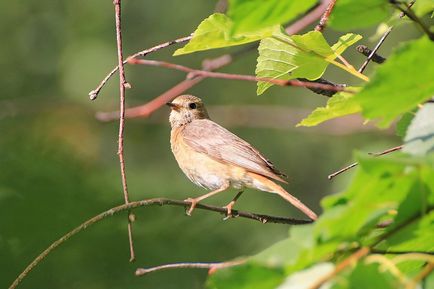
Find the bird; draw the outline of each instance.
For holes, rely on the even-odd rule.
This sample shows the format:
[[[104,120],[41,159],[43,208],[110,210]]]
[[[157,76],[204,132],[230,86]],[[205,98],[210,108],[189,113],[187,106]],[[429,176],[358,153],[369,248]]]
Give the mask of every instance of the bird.
[[[312,220],[316,220],[317,216],[313,211],[279,185],[275,181],[286,183],[284,174],[277,170],[271,162],[257,149],[247,142],[210,119],[204,104],[200,98],[192,95],[181,95],[166,104],[171,108],[169,119],[171,127],[171,133],[170,137],[171,149],[178,164],[182,171],[193,183],[210,191],[210,192],[199,197],[186,199],[190,206],[186,213],[190,215],[198,203],[207,198],[227,190],[231,187],[240,190],[236,197],[226,206],[228,218],[232,213],[232,207],[245,188],[249,188],[277,194],[304,213]]]

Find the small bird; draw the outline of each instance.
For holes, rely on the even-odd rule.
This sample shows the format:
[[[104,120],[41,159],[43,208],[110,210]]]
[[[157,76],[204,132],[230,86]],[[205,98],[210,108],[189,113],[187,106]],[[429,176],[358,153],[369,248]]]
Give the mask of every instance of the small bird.
[[[231,187],[241,190],[247,187],[277,194],[295,206],[313,220],[317,220],[317,215],[300,201],[286,191],[279,185],[275,183],[272,179],[285,183],[285,175],[277,170],[272,163],[250,144],[211,120],[201,99],[191,95],[180,95],[171,102],[166,104],[171,108],[169,120],[171,125],[171,148],[180,168],[191,181],[197,185],[212,191],[199,197],[186,199],[191,205],[187,212],[190,216],[198,202],[224,191]],[[228,218],[230,217],[233,205],[241,192],[226,206]]]

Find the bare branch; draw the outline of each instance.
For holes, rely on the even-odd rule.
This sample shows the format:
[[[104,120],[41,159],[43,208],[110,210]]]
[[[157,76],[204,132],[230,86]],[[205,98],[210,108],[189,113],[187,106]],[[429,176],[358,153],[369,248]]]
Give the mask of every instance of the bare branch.
[[[135,276],[142,276],[146,274],[158,271],[170,269],[196,268],[205,269],[209,269],[209,272],[212,273],[216,270],[235,266],[243,264],[246,262],[246,259],[240,259],[242,260],[237,260],[225,262],[209,263],[180,263],[166,264],[158,266],[147,268],[138,268],[135,272]]]
[[[125,167],[124,152],[124,138],[125,116],[125,89],[130,85],[125,81],[125,76],[123,60],[122,42],[121,19],[121,0],[114,0],[115,12],[116,34],[118,56],[119,78],[120,100],[119,134],[118,135],[118,153],[120,165],[121,177],[123,191],[125,204],[129,204],[129,198]],[[134,245],[133,241],[132,224],[135,218],[135,217],[129,210],[128,215],[128,234],[130,253],[130,262],[135,261]]]
[[[326,9],[324,13],[321,18],[319,23],[315,28],[316,31],[322,32],[326,26],[330,15],[332,11],[337,0],[330,0]]]
[[[131,58],[143,57],[149,54],[157,51],[172,45],[181,43],[189,41],[192,37],[193,36],[186,36],[174,40],[159,44],[146,50],[140,51],[131,55],[127,57],[127,59],[123,61],[123,64],[127,64],[128,59]],[[119,66],[114,67],[112,71],[107,74],[106,76],[95,89],[88,93],[91,100],[95,100],[103,87],[104,87],[108,80],[119,70]]]
[[[330,180],[340,174],[358,165],[358,164],[359,163],[355,162],[329,175],[328,174],[328,179]],[[381,152],[373,153],[367,153],[370,155],[375,156],[379,156],[387,154],[395,151],[400,150],[403,148],[403,145],[400,145],[386,150]]]
[[[131,202],[112,208],[97,215],[86,221],[63,236],[54,242],[33,260],[13,282],[9,287],[9,289],[13,289],[17,287],[28,274],[44,259],[55,249],[75,235],[106,218],[110,217],[116,214],[140,207],[144,207],[154,205],[165,206],[163,205],[179,206],[187,208],[191,205],[189,202],[164,198],[157,198],[155,199],[150,199]],[[300,225],[312,223],[312,220],[281,217],[236,210],[232,210],[232,215],[235,217],[239,217],[258,221],[264,224],[267,223],[274,223],[296,225]],[[217,212],[224,215],[227,213],[227,209],[225,208],[201,204],[200,203],[196,205],[196,209],[200,209],[210,211]]]
[[[137,64],[167,68],[182,71],[188,73],[192,77],[199,76],[209,78],[218,78],[232,80],[237,80],[257,82],[262,81],[272,83],[276,85],[283,86],[287,86],[306,87],[320,89],[324,90],[339,91],[343,91],[352,92],[351,90],[347,90],[343,87],[327,84],[315,82],[306,82],[298,80],[286,80],[269,78],[252,76],[253,75],[246,75],[223,73],[206,71],[202,70],[197,70],[181,65],[160,61],[152,60],[148,60],[130,59],[129,62],[131,64]]]
[[[363,73],[369,63],[385,40],[392,30],[393,28],[393,26],[392,26],[388,28],[388,29],[382,36],[377,44],[371,52],[365,61],[359,69],[358,71],[361,73]]]

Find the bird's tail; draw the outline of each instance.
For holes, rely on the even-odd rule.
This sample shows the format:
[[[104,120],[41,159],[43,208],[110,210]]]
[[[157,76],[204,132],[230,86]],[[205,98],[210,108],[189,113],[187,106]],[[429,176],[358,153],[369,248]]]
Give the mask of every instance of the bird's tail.
[[[305,214],[314,221],[317,219],[317,215],[310,209],[299,200],[284,189],[280,186],[267,178],[261,175],[255,173],[249,172],[248,174],[253,180],[253,186],[258,189],[278,194],[278,195],[289,202]]]

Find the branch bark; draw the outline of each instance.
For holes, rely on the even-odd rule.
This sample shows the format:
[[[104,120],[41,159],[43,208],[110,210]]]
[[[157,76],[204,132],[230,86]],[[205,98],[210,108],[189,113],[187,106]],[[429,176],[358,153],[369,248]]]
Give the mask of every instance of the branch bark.
[[[131,210],[135,208],[156,205],[163,206],[167,205],[174,206],[179,206],[189,208],[191,204],[189,202],[163,198],[156,198],[154,199],[150,199],[131,202],[112,208],[97,215],[89,219],[54,242],[34,259],[18,276],[9,287],[9,289],[15,289],[31,271],[55,249],[75,235],[95,224],[107,218],[119,213]],[[264,224],[267,223],[273,223],[295,225],[300,225],[312,223],[312,220],[281,217],[236,210],[232,210],[232,215],[235,217],[239,217],[258,221]],[[196,205],[196,209],[200,209],[219,213],[224,215],[228,212],[226,208],[219,207],[201,204],[200,203]]]
[[[358,165],[358,162],[355,162],[327,176],[330,181],[332,179],[338,175],[345,172],[354,167]],[[403,145],[400,145],[386,150],[381,152],[373,153],[367,153],[370,155],[375,156],[379,156],[383,155],[388,154],[395,151],[400,150],[403,148]]]
[[[330,15],[332,11],[337,0],[330,0],[326,9],[320,20],[319,24],[315,27],[315,30],[318,31],[322,32],[326,26]]]
[[[124,138],[125,116],[125,90],[129,85],[126,80],[125,76],[123,60],[122,41],[121,18],[121,0],[114,0],[115,12],[115,21],[116,31],[117,49],[118,57],[119,77],[120,101],[119,131],[118,138],[118,153],[120,165],[121,179],[122,185],[125,204],[129,204],[129,196],[126,175],[124,155]],[[130,253],[130,262],[134,262],[135,258],[134,245],[133,240],[132,223],[136,217],[129,211],[128,214],[128,234]]]

